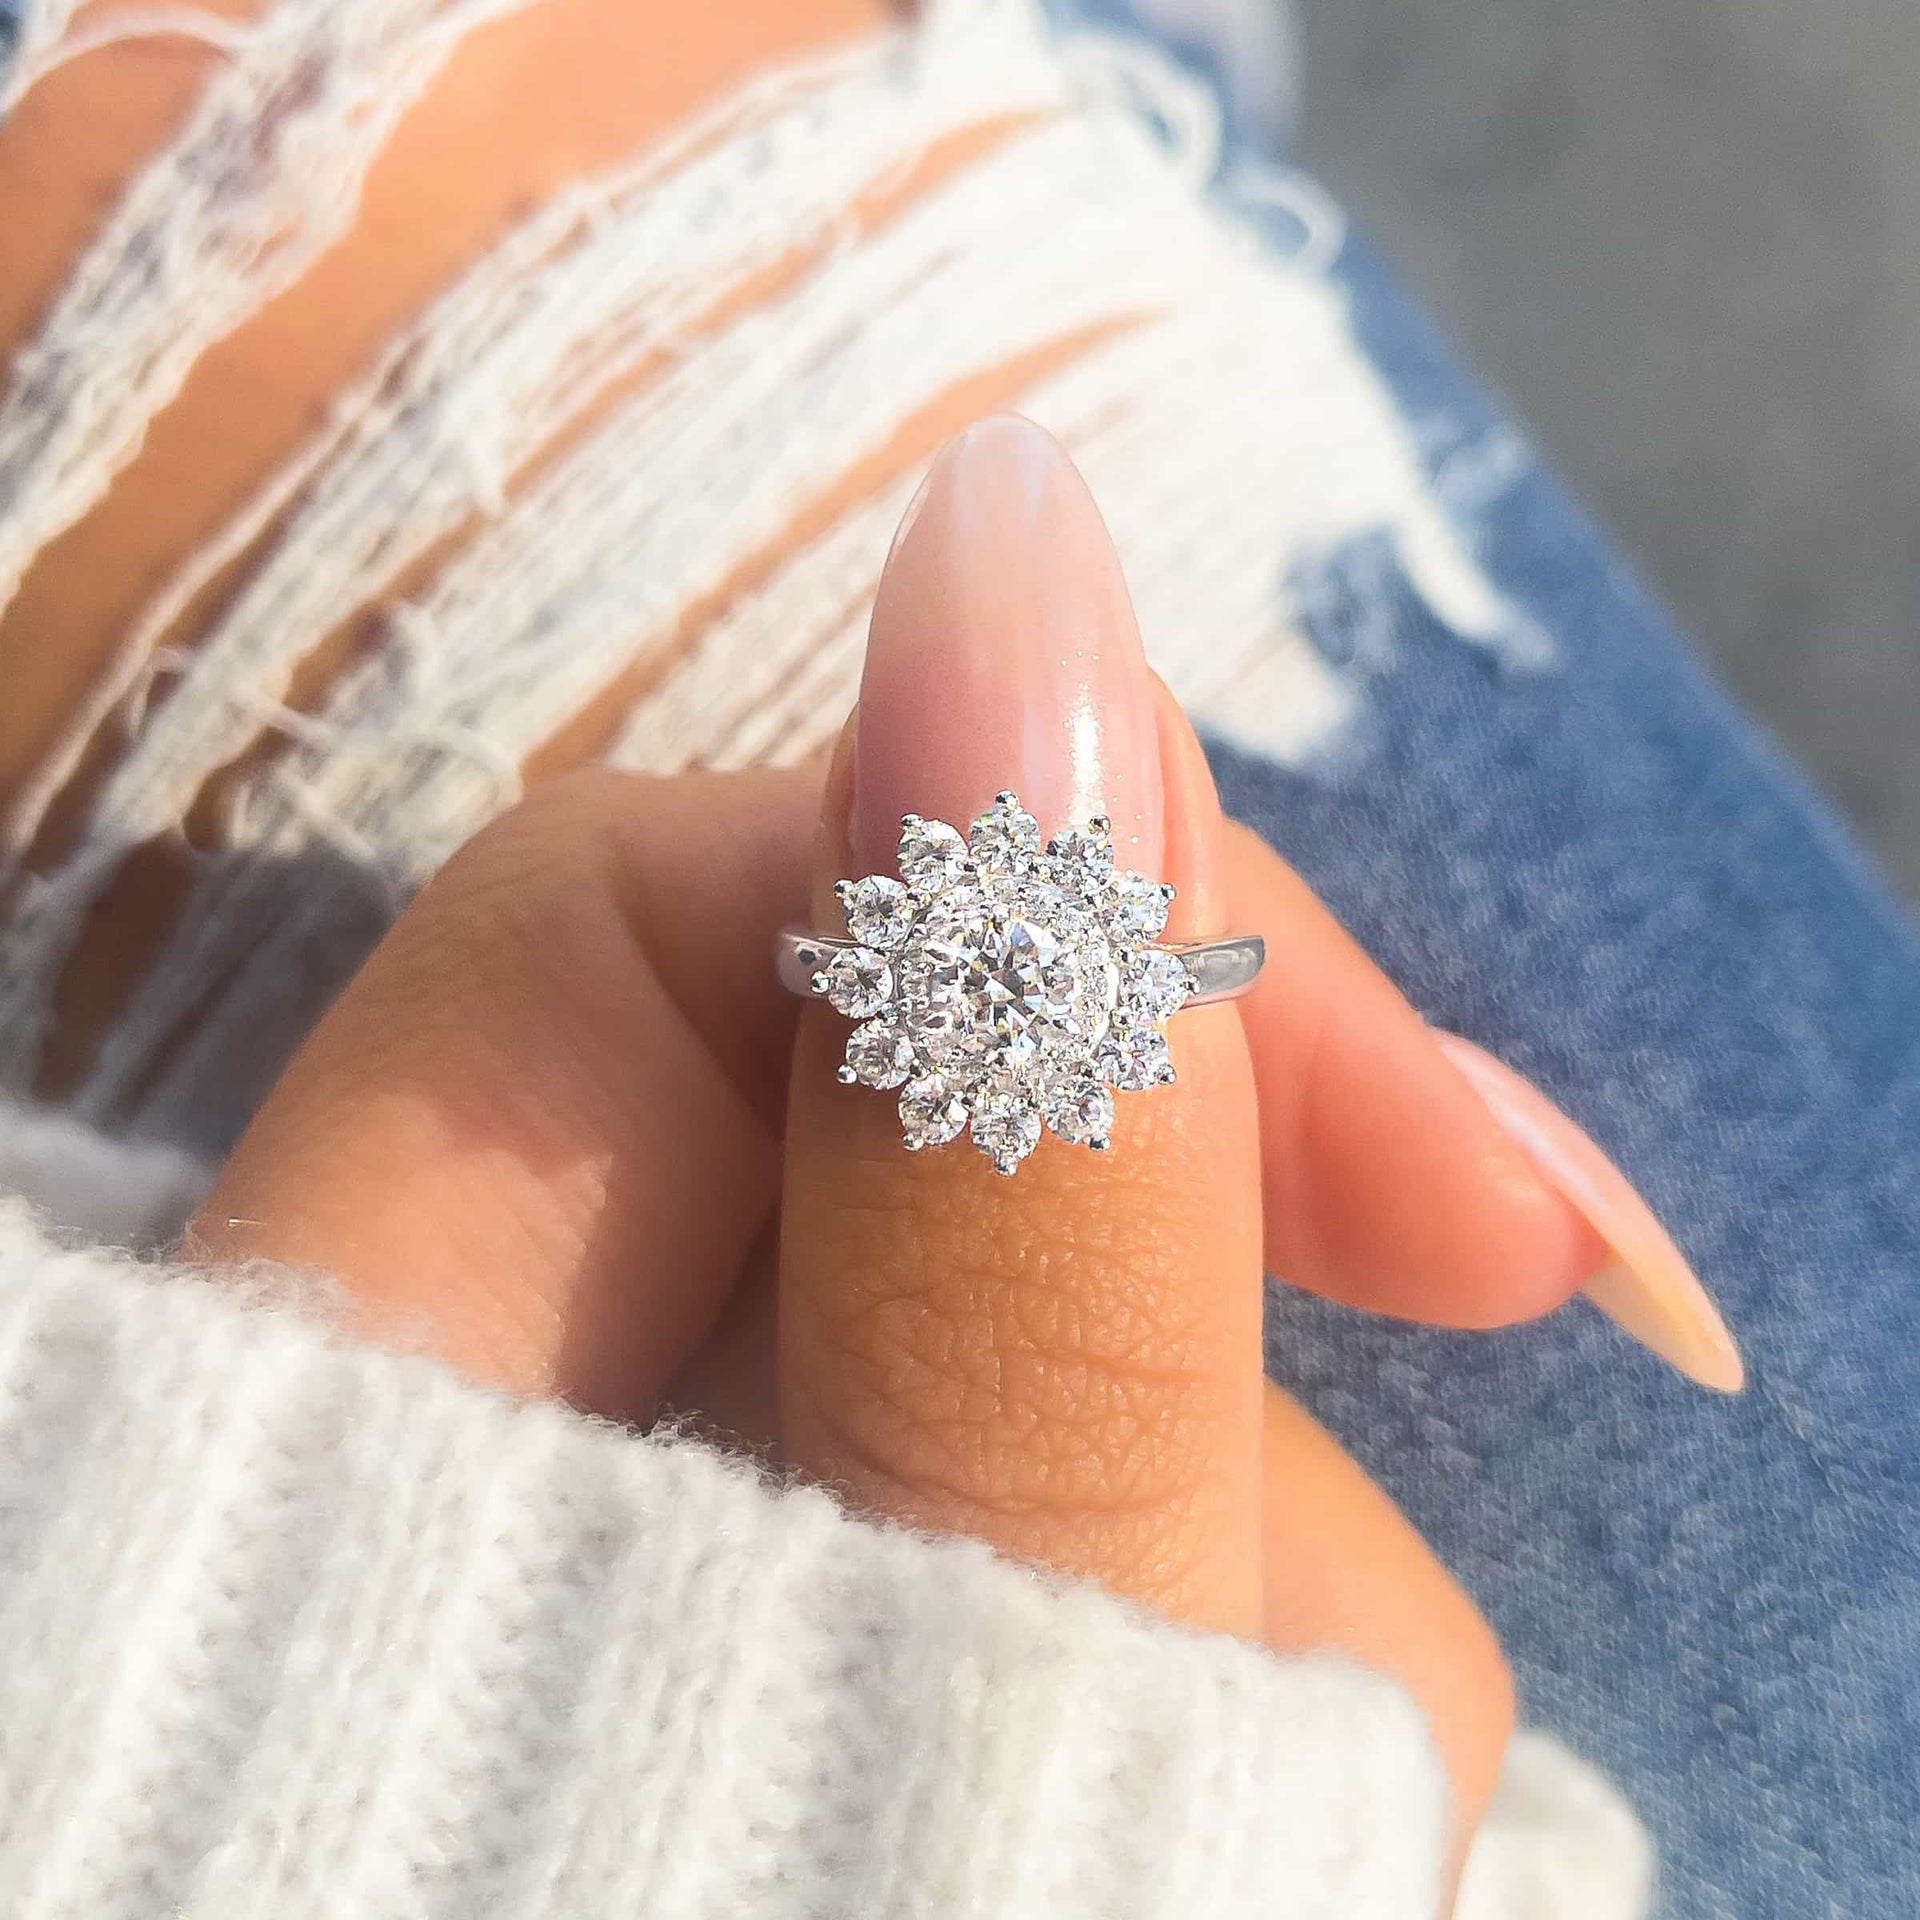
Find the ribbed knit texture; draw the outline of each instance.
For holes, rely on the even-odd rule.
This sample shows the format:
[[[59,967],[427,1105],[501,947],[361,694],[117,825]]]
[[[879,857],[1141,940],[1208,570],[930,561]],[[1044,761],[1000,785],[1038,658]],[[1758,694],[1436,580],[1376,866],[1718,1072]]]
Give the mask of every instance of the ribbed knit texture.
[[[161,1238],[286,1052],[401,898],[513,795],[525,760],[645,665],[611,759],[656,771],[802,757],[844,716],[879,561],[916,476],[895,462],[831,525],[813,516],[955,383],[1035,362],[1015,397],[1073,447],[1113,521],[1157,666],[1223,737],[1265,752],[1323,752],[1364,686],[1310,643],[1294,592],[1326,552],[1377,541],[1438,619],[1505,662],[1534,658],[1539,638],[1494,590],[1327,274],[1338,218],[1296,175],[1240,164],[1237,198],[1290,210],[1302,237],[1279,253],[1198,192],[1221,156],[1205,93],[1140,48],[1075,41],[1065,59],[1032,0],[927,0],[911,25],[757,79],[662,146],[564,192],[482,252],[326,410],[311,438],[152,594],[68,732],[0,822],[4,871],[110,723],[125,747],[0,927],[0,1084],[35,1085],[68,954],[129,849],[169,836],[214,771],[244,766],[180,909],[65,1115],[0,1113],[0,1178],[109,1240]],[[368,1349],[329,1330],[324,1282],[185,1274],[49,1244],[0,1198],[0,1920],[817,1916],[1431,1920],[1445,1825],[1446,1787],[1414,1705],[1392,1684],[1327,1655],[1286,1659],[1180,1630],[962,1543],[878,1528],[706,1450],[487,1395],[424,1360]],[[9,90],[111,36],[189,32],[225,48],[196,106],[101,224],[0,400],[0,601],[39,549],[98,501],[197,361],[332,243],[390,126],[462,35],[520,0],[278,0],[253,24],[35,0]],[[1649,1879],[1645,1840],[1605,1783],[1552,1747],[1522,1740],[1467,1868],[1461,1920],[1633,1920]],[[301,714],[282,705],[297,669],[352,611],[381,605],[385,635]],[[1006,124],[884,219],[851,216],[871,186],[909,180],[946,134]],[[191,649],[162,644],[243,553],[250,566]],[[645,370],[593,432],[569,430]]]
[[[471,1388],[432,1363],[332,1337],[290,1277],[215,1282],[43,1244],[13,1206],[0,1213],[0,1910],[12,1920],[172,1915],[908,1916],[1322,1916],[1333,1920],[1425,1920],[1432,1910],[1445,1796],[1419,1716],[1397,1688],[1331,1655],[1288,1659],[1154,1622],[1096,1590],[1046,1581],[984,1549],[853,1521],[822,1492],[779,1487],[696,1444],[643,1438]]]

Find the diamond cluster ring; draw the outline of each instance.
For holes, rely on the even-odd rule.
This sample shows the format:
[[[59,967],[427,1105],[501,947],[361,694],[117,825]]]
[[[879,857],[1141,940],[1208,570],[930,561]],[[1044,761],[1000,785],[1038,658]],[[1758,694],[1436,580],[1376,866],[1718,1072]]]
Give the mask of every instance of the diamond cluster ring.
[[[897,1092],[904,1145],[914,1151],[953,1140],[964,1130],[1003,1174],[1012,1174],[1048,1126],[1059,1138],[1103,1151],[1109,1144],[1116,1091],[1140,1092],[1175,1079],[1161,1026],[1182,1007],[1232,998],[1251,987],[1264,961],[1264,941],[1255,936],[1186,945],[1158,944],[1175,891],[1171,886],[1115,868],[1109,821],[1097,817],[1043,842],[1036,820],[1008,790],[962,835],[950,825],[911,814],[903,818],[898,857],[901,879],[876,874],[836,885],[850,938],[786,929],[776,942],[779,978],[793,992],[822,998],[857,1025],[848,1036],[840,1080]]]

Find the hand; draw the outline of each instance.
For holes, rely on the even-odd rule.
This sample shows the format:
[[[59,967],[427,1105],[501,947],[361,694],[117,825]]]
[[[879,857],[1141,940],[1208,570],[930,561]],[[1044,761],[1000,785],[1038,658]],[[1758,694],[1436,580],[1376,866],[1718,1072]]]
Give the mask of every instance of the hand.
[[[950,446],[908,518],[880,590],[862,698],[830,768],[650,782],[600,772],[556,780],[466,848],[424,892],[313,1035],[231,1158],[197,1228],[211,1252],[315,1264],[336,1274],[382,1337],[428,1344],[475,1377],[634,1421],[670,1408],[834,1483],[857,1505],[925,1526],[964,1530],[1198,1624],[1294,1649],[1335,1645],[1401,1678],[1425,1707],[1453,1779],[1463,1839],[1483,1807],[1512,1718],[1508,1677],[1486,1625],[1382,1494],[1302,1410],[1262,1381],[1262,1269],[1356,1306],[1468,1327],[1543,1314],[1602,1268],[1632,1198],[1575,1208],[1550,1177],[1555,1146],[1520,1146],[1404,1000],[1270,851],[1223,818],[1195,736],[1144,665],[1116,559],[1078,475],[1038,429],[998,418]],[[1184,1011],[1170,1027],[1178,1083],[1121,1099],[1109,1155],[1046,1140],[1010,1180],[966,1145],[907,1155],[890,1097],[835,1082],[847,1023],[782,997],[769,958],[783,921],[836,925],[832,880],[888,867],[902,811],[962,821],[1011,784],[1053,827],[1105,810],[1124,862],[1176,883],[1174,939],[1264,932],[1270,968],[1246,1002]]]

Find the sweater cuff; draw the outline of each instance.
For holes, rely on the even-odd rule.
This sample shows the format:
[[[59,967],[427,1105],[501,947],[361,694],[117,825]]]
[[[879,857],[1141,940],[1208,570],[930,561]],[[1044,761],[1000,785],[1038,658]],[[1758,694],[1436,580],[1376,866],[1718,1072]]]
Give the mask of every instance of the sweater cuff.
[[[472,1387],[428,1360],[361,1346],[330,1331],[309,1287],[286,1275],[200,1276],[46,1242],[16,1203],[0,1202],[0,1806],[0,1911],[306,1915],[405,1912],[614,1915],[1217,1916],[1431,1920],[1445,1829],[1445,1787],[1420,1715],[1398,1687],[1331,1654],[1286,1658],[1154,1620],[1099,1590],[1042,1577],[980,1546],[853,1520],[823,1492],[785,1485],[686,1439],[646,1437]]]

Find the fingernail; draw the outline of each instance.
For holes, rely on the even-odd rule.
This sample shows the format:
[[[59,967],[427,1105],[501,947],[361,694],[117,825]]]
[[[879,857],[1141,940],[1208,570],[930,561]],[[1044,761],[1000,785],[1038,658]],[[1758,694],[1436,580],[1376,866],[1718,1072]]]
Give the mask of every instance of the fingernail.
[[[1544,1179],[1583,1214],[1612,1256],[1582,1288],[1584,1296],[1634,1338],[1698,1383],[1728,1393],[1740,1391],[1746,1377],[1742,1360],[1727,1326],[1677,1246],[1624,1176],[1592,1140],[1536,1088],[1490,1054],[1459,1036],[1440,1032],[1435,1036],[1444,1053],[1472,1084],[1499,1123],[1528,1156]]]
[[[1004,789],[1015,789],[1046,835],[1104,813],[1121,864],[1157,876],[1164,848],[1163,803],[1152,686],[1117,554],[1085,482],[1053,437],[1019,416],[1000,414],[976,423],[942,449],[897,535],[876,595],[859,703],[854,766],[854,850],[869,871],[891,871],[903,813],[914,812],[964,828]]]

